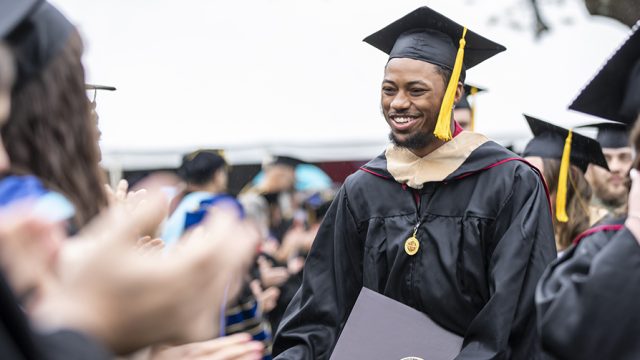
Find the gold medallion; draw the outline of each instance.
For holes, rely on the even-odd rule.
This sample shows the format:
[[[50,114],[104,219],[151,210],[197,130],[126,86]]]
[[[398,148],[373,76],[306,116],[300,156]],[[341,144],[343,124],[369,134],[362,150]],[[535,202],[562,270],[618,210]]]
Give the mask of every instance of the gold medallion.
[[[412,256],[416,254],[419,250],[420,244],[418,240],[414,235],[406,240],[404,245],[405,251],[408,255]]]

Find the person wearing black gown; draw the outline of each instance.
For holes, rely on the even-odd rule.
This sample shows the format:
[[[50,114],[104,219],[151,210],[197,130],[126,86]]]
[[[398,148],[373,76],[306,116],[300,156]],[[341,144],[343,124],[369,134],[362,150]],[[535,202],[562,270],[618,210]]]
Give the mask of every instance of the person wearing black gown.
[[[558,359],[640,359],[640,244],[640,180],[637,173],[638,161],[636,157],[634,169],[631,173],[632,184],[629,196],[628,217],[607,219],[577,237],[572,248],[549,267],[540,280],[536,293],[536,301],[542,346],[550,355]],[[640,24],[636,24],[629,37],[573,102],[569,108],[595,116],[629,125],[636,124],[631,132],[631,145],[637,154],[640,149],[640,128],[637,120],[640,113]]]
[[[541,356],[535,325],[534,296],[535,286],[544,269],[556,256],[549,200],[540,172],[513,153],[478,133],[463,131],[452,119],[451,110],[462,94],[465,71],[506,48],[465,28],[427,7],[422,7],[366,38],[366,42],[390,55],[381,88],[381,103],[384,117],[391,129],[391,143],[385,151],[347,179],[330,207],[306,261],[302,285],[289,306],[276,335],[274,350],[277,359],[328,359],[362,287],[366,287],[425,313],[441,326],[465,338],[458,359],[531,359]],[[416,342],[422,334],[415,334]]]

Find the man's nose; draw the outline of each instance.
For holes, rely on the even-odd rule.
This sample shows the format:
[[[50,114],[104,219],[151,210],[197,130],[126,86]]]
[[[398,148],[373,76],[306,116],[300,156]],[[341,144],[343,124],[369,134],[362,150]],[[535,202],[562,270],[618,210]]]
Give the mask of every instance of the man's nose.
[[[400,91],[394,98],[391,103],[390,105],[393,110],[399,112],[407,110],[410,106],[410,102],[409,99],[404,92]]]

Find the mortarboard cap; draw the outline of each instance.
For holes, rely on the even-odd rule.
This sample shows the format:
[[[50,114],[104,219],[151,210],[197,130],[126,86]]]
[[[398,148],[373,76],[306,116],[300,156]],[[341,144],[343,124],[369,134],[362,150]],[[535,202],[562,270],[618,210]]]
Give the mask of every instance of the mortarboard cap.
[[[602,118],[632,125],[635,121],[640,111],[640,21],[633,28],[629,37],[605,64],[591,81],[571,104],[568,108]]]
[[[602,148],[619,148],[630,147],[629,138],[629,127],[625,124],[614,122],[609,122],[605,123],[602,123],[580,126],[580,128],[588,128],[592,127],[598,129],[598,131],[596,139]]]
[[[563,153],[566,139],[569,134],[569,130],[541,120],[525,114],[525,117],[534,136],[527,145],[522,155],[523,157],[534,156],[561,160]],[[602,152],[600,144],[596,140],[573,132],[572,137],[570,159],[570,163],[577,166],[584,172],[590,163],[600,166],[608,170],[607,162]]]
[[[388,54],[390,59],[399,57],[419,60],[442,66],[453,71],[459,41],[463,35],[464,27],[443,15],[425,6],[415,10],[380,30],[366,37],[364,41],[369,44]],[[467,29],[465,38],[466,42],[463,64],[465,69],[469,69],[487,59],[505,50],[505,47]]]
[[[11,32],[28,16],[32,13],[40,1],[38,0],[0,0],[0,37],[3,39]]]
[[[600,145],[596,140],[579,134],[574,134],[572,130],[569,130],[535,118],[525,114],[526,119],[535,137],[527,145],[523,153],[522,157],[535,156],[544,158],[559,159],[560,163],[556,196],[556,219],[560,222],[567,222],[569,218],[566,208],[568,185],[570,178],[570,173],[569,169],[571,164],[575,165],[584,173],[590,163],[597,165],[609,170],[608,166]]]
[[[468,97],[473,96],[478,93],[481,92],[486,91],[486,89],[474,86],[474,85],[465,84],[464,87],[464,94],[456,105],[455,109],[473,109],[468,100]]]
[[[481,36],[428,7],[424,6],[415,10],[365,38],[364,41],[389,55],[389,59],[398,58],[408,58],[422,61],[437,65],[451,70],[452,74],[446,87],[434,133],[437,138],[447,141],[451,139],[450,122],[455,94],[459,81],[464,81],[466,70],[505,50],[505,47]]]
[[[85,84],[85,89],[88,90],[100,90],[113,91],[117,90],[114,86],[101,85]]]
[[[118,89],[112,86],[103,85],[85,84],[85,89],[89,91],[93,91],[93,97],[92,102],[95,105],[96,98],[98,90],[110,91],[114,91]]]
[[[487,91],[487,89],[479,87],[474,85],[468,84],[464,84],[465,95],[468,96],[472,96],[480,92]]]
[[[75,28],[58,10],[46,1],[38,1],[31,10],[24,13],[24,8],[20,8],[19,14],[26,15],[19,23],[15,24],[9,32],[3,36],[12,49],[16,62],[17,72],[16,87],[20,87],[28,80],[39,73],[59,52],[63,48],[72,32]],[[10,2],[19,3],[23,0]]]

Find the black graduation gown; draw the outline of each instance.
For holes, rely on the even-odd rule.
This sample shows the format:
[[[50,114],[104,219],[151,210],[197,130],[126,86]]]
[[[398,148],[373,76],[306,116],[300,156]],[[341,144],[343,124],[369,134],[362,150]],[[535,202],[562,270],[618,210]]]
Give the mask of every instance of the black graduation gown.
[[[640,246],[630,232],[619,225],[622,221],[613,222],[595,228],[580,239],[579,243],[551,265],[540,280],[536,294],[541,341],[545,350],[557,359],[640,359]]]
[[[495,142],[488,141],[471,152],[457,169],[441,181],[425,183],[421,190],[412,190],[395,181],[387,169],[387,160],[384,154],[371,161],[347,179],[327,213],[305,264],[303,282],[287,311],[275,339],[274,352],[278,359],[328,359],[362,286],[369,288],[424,312],[442,326],[464,337],[463,351],[456,359],[528,359],[538,357],[539,349],[535,326],[534,295],[536,283],[546,267],[557,256],[546,187],[535,169]],[[419,253],[410,257],[404,250],[404,241],[412,235],[418,217],[422,223],[417,233],[420,244]],[[415,198],[416,194],[420,201],[419,210]]]

